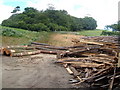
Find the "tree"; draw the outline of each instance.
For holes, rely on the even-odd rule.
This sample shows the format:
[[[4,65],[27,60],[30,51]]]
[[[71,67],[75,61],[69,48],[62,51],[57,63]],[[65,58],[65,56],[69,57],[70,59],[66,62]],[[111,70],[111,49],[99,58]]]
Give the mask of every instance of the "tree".
[[[96,29],[97,25],[97,24],[96,20],[91,17],[87,17],[83,18],[83,29],[88,30],[92,30]]]
[[[14,10],[10,13],[17,13],[15,12],[20,11],[20,6],[15,7]]]
[[[112,29],[112,31],[120,31],[120,22],[119,20],[117,24],[106,25],[105,28],[108,29]]]
[[[24,13],[14,14],[7,19],[2,22],[3,27],[4,26],[15,27],[29,30],[36,31],[50,31],[48,30],[53,31],[79,31],[84,29],[87,30],[91,29],[92,30],[96,28],[97,27],[97,23],[95,19],[91,17],[79,18],[69,15],[67,11],[65,10],[55,10],[54,6],[50,4],[48,9],[44,10],[46,11],[41,10],[43,11],[38,11],[38,10],[32,7],[26,7],[23,12]],[[17,6],[15,10],[19,11],[20,6]]]
[[[55,10],[55,8],[53,4],[48,4],[48,10]]]

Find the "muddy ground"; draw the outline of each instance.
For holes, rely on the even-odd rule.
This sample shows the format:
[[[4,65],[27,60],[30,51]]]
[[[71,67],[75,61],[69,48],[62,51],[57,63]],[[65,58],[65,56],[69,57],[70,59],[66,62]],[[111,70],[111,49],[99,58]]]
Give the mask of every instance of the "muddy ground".
[[[35,55],[22,57],[12,57],[2,56],[2,88],[70,88],[74,87],[70,84],[69,83],[69,79],[73,78],[71,77],[73,76],[69,75],[65,68],[60,65],[54,63],[56,60],[56,55],[40,54],[39,55]]]

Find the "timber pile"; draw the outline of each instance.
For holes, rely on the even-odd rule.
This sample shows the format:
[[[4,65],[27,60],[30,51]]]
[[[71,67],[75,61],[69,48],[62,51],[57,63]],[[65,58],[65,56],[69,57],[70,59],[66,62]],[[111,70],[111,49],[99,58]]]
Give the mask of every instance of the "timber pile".
[[[105,88],[111,90],[114,88],[119,86],[120,89],[120,67],[117,67],[118,59],[119,52],[120,52],[118,40],[119,40],[118,37],[109,36],[105,37],[106,36],[102,36],[100,37],[84,37],[79,40],[75,40],[71,41],[74,42],[74,47],[69,48],[69,50],[65,52],[61,53],[58,53],[57,58],[58,58],[58,62],[57,60],[56,63],[63,64],[66,69],[68,72],[70,74],[74,76],[74,79],[70,80],[70,81],[73,85],[77,85],[79,86],[84,83],[87,83],[88,85],[88,87],[94,87]]]
[[[120,49],[119,41],[118,37],[108,36],[101,36],[97,37],[83,37],[78,40],[79,39],[75,39],[71,41],[74,43],[74,46],[64,47],[59,47],[53,46],[46,44],[41,43],[33,42],[29,45],[23,46],[12,46],[4,47],[0,49],[2,54],[15,57],[17,56],[21,56],[37,54],[43,53],[48,54],[53,54],[57,55],[57,59],[59,59],[54,63],[58,63],[63,65],[69,73],[70,74],[74,76],[74,79],[70,80],[70,81],[72,84],[80,86],[82,83],[86,83],[89,84],[90,88],[92,86],[96,86],[100,88],[108,88],[111,90],[119,85],[120,85],[120,65],[118,68],[117,66],[119,61],[118,60],[119,52]]]
[[[15,57],[22,56],[31,55],[43,53],[48,54],[56,54],[57,56],[57,53],[60,53],[69,49],[61,47],[59,47],[51,46],[46,44],[33,42],[32,41],[31,45],[21,46],[12,46],[2,47],[1,49],[1,53],[5,55]]]

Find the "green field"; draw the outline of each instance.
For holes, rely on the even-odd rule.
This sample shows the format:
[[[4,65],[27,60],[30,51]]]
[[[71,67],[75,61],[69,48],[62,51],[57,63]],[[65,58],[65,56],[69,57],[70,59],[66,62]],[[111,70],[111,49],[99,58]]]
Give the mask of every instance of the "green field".
[[[78,35],[91,36],[101,36],[103,30],[95,29],[97,30],[84,30],[79,32]]]

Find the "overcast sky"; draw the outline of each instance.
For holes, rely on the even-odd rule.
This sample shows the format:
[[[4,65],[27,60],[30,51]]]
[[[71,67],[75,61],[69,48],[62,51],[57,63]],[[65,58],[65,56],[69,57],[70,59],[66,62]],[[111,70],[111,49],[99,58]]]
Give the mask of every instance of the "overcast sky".
[[[38,10],[45,10],[48,6],[48,4],[53,4],[56,9],[60,9],[68,11],[69,14],[73,16],[75,16],[79,18],[82,18],[86,16],[90,16],[97,20],[98,27],[96,27],[100,29],[104,29],[105,24],[106,25],[109,25],[117,22],[118,20],[118,4],[119,0],[0,0],[0,10],[2,13],[0,15],[0,23],[5,19],[9,18],[12,15],[11,12],[16,6],[20,6],[21,7],[21,11],[23,11],[25,7],[33,7],[37,9]]]

